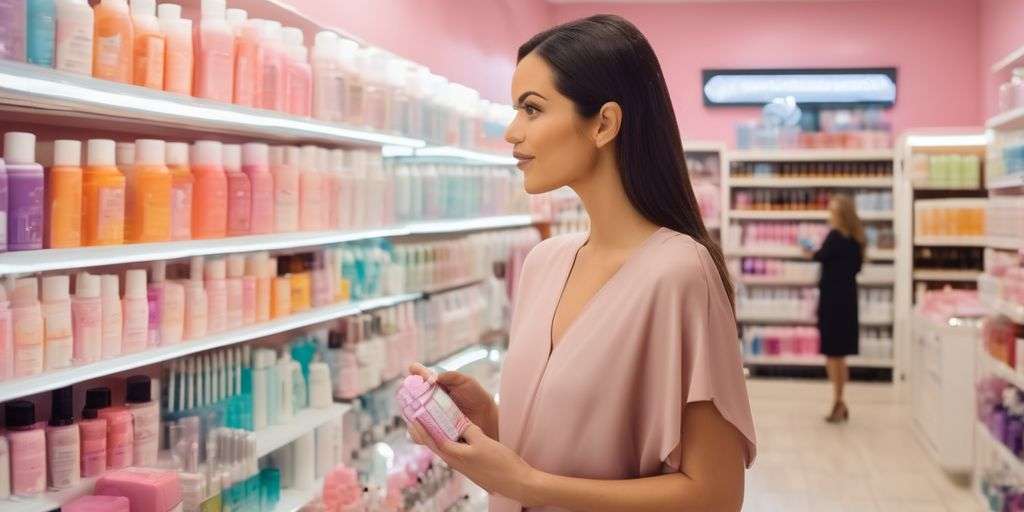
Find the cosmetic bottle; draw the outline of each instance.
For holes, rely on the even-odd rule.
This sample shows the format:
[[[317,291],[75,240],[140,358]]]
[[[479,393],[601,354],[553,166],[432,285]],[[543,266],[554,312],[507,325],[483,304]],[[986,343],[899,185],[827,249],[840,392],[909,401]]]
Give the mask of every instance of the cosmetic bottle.
[[[99,417],[98,410],[87,406],[82,410],[82,419],[79,424],[81,443],[81,476],[87,478],[94,477],[106,471],[107,467],[107,423],[105,419]]]
[[[274,231],[278,233],[288,233],[299,230],[299,226],[299,148],[295,146],[276,146],[270,149],[270,169],[274,179]]]
[[[251,233],[252,191],[252,187],[248,175],[242,172],[242,165],[241,146],[234,144],[224,144],[223,149],[223,161],[227,184],[228,213],[227,222],[227,236],[243,236]]]
[[[194,50],[192,42],[192,20],[181,18],[181,5],[164,3],[157,6],[157,12],[159,27],[165,38],[165,49],[163,90],[178,94],[191,95],[193,84]]]
[[[81,142],[74,140],[58,140],[53,143],[53,162],[47,173],[46,188],[46,213],[45,217],[46,233],[46,246],[51,248],[81,247],[82,237],[82,192],[83,170],[81,166]]]
[[[132,0],[130,5],[133,25],[133,84],[162,91],[164,86],[165,56],[166,40],[156,16],[156,0]]]
[[[275,355],[273,351],[268,349],[256,349],[252,354],[253,361],[252,382],[253,420],[255,430],[260,431],[268,425],[268,417],[277,410],[268,409],[269,391],[269,369],[274,363]]]
[[[195,181],[189,166],[188,147],[187,143],[166,143],[166,162],[172,178],[170,224],[171,222],[171,240],[190,240],[192,236],[192,217],[194,182]],[[160,8],[173,4],[161,4]]]
[[[11,296],[11,306],[14,376],[21,377],[42,373],[44,366],[44,325],[42,311],[38,296],[38,280],[34,278],[23,278],[15,281]]]
[[[194,93],[196,97],[230,103],[233,95],[235,52],[235,37],[225,18],[226,5],[224,0],[201,0],[201,19],[195,34],[195,66]]]
[[[42,280],[42,302],[41,307],[44,323],[44,344],[45,348],[44,365],[45,370],[52,370],[70,367],[73,355],[73,335],[71,312],[71,304],[69,292],[69,277],[65,275],[46,276]]]
[[[204,261],[202,257],[193,257],[190,263],[189,279],[185,284],[185,292],[186,296],[185,305],[185,339],[196,339],[206,335],[208,328],[208,317],[209,307],[208,296],[204,284]]]
[[[80,449],[81,443],[79,425],[75,423],[73,409],[73,388],[69,386],[52,391],[51,413],[46,432],[46,446],[49,489],[60,490],[71,488],[77,485],[80,480]]]
[[[337,45],[339,63],[345,80],[346,90],[342,110],[346,123],[355,126],[363,126],[365,122],[365,105],[364,84],[360,72],[359,59],[358,55],[360,51],[358,43],[350,39],[339,37]]]
[[[126,393],[125,398],[127,410],[131,412],[133,420],[133,462],[135,466],[151,467],[156,464],[159,445],[159,433],[160,427],[159,402],[151,399],[152,385],[150,377],[143,375],[136,375],[128,378],[126,382]]]
[[[14,377],[14,345],[12,325],[12,313],[10,307],[7,290],[4,286],[0,286],[0,381]]]
[[[134,437],[133,426],[133,419],[131,411],[124,409],[107,407],[99,410],[99,416],[107,421],[107,466],[108,470],[125,468],[133,465],[133,441]]]
[[[87,164],[82,175],[82,241],[85,246],[108,245],[118,245],[124,243],[124,227],[126,180],[124,176],[116,166],[115,153],[115,141],[102,139],[90,139],[87,144]]]
[[[235,79],[233,99],[235,104],[250,107],[256,107],[262,92],[263,55],[262,42],[262,26],[263,20],[254,19],[250,20],[242,20],[236,30],[236,42],[237,56],[235,60]],[[230,11],[246,12],[234,9]]]
[[[242,172],[248,177],[251,187],[251,234],[268,234],[274,232],[275,214],[274,209],[274,177],[269,168],[269,148],[266,144],[258,143],[247,143],[242,146]]]
[[[245,258],[240,255],[230,255],[226,257],[227,276],[226,279],[226,329],[235,329],[241,327],[244,321],[244,286]]]
[[[127,178],[126,213],[126,239],[128,243],[137,243],[166,241],[170,239],[170,226],[172,177],[165,164],[166,149],[164,141],[151,139],[140,139],[135,142],[136,153],[134,166]]]
[[[282,28],[280,22],[265,19],[262,23],[261,45],[263,66],[262,71],[261,93],[257,107],[280,112],[285,112],[286,98],[284,69],[286,58],[282,37]]]
[[[149,274],[149,282],[146,293],[147,299],[148,316],[147,325],[147,347],[155,347],[161,345],[162,318],[164,307],[164,299],[166,287],[166,262],[162,261],[157,261],[152,264]]]
[[[266,270],[268,257],[266,253],[262,252],[249,255],[246,259],[246,279],[252,276],[255,284],[254,295],[255,300],[254,309],[254,322],[263,322],[270,319],[271,299],[271,286],[272,276],[268,275]]]
[[[207,294],[208,307],[207,322],[207,334],[214,334],[224,331],[227,327],[227,311],[228,307],[226,281],[226,261],[222,258],[208,260],[205,265],[205,287]]]
[[[457,442],[469,425],[468,420],[443,389],[436,384],[430,384],[418,375],[410,375],[405,378],[396,395],[403,417],[408,421],[418,421],[438,444],[448,441]]]
[[[44,429],[37,423],[34,403],[24,400],[15,400],[5,403],[5,416],[6,436],[9,444],[11,475],[11,488],[14,495],[22,497],[31,497],[42,493],[46,487],[47,468],[46,463],[46,445]]]
[[[172,345],[180,343],[184,338],[186,307],[185,289],[186,283],[179,281],[166,281],[163,286],[162,312],[159,316],[160,320],[160,345]]]
[[[146,271],[141,269],[126,270],[125,277],[125,289],[122,303],[123,315],[122,346],[123,353],[134,353],[146,349],[148,342],[148,335],[149,307],[146,283]]]
[[[302,117],[311,117],[312,87],[312,71],[308,57],[308,50],[303,44],[303,34],[300,29],[293,27],[285,27],[282,31],[284,43],[286,61],[284,77],[284,89],[286,96],[286,111],[290,114]]]
[[[93,77],[129,84],[133,82],[133,48],[134,38],[133,27],[128,4],[125,0],[102,0],[94,9],[95,21],[93,43]]]
[[[301,148],[301,159],[299,168],[300,174],[300,229],[306,231],[315,231],[321,229],[322,211],[323,204],[322,197],[322,182],[318,158],[319,147],[308,145]]]
[[[313,81],[312,116],[317,119],[330,122],[338,122],[342,121],[341,107],[345,92],[345,84],[338,57],[338,35],[331,31],[321,31],[316,34],[312,54],[312,77]]]
[[[123,345],[123,316],[122,302],[119,296],[119,279],[117,275],[109,274],[100,276],[101,282],[101,316],[102,358],[108,358],[118,356],[124,352]]]
[[[25,0],[14,0],[0,3],[0,18],[3,22],[0,32],[0,59],[25,62],[26,56],[27,7]]]
[[[43,167],[35,162],[35,135],[22,132],[7,132],[4,137],[4,159],[8,182],[7,249],[13,251],[42,249],[43,245],[43,228],[45,191]]]
[[[192,172],[195,179],[194,189],[192,223],[193,237],[199,239],[220,238],[226,236],[228,217],[228,192],[227,177],[223,168],[223,152],[221,143],[214,141],[197,141],[194,146]]]

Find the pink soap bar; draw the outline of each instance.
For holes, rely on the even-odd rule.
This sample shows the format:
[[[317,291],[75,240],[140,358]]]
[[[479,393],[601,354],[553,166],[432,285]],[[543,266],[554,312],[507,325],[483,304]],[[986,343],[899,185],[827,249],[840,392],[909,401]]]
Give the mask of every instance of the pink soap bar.
[[[130,512],[130,504],[128,498],[121,496],[90,496],[83,496],[61,507],[62,512]]]
[[[442,443],[445,439],[456,443],[469,425],[469,421],[443,389],[436,385],[428,383],[421,377],[417,375],[411,375],[406,377],[396,394],[403,415],[407,421],[418,421],[427,431],[436,443]]]
[[[94,493],[98,495],[127,497],[130,502],[130,512],[168,512],[174,510],[182,503],[182,494],[179,476],[175,472],[153,469],[132,467],[107,473],[100,477],[96,483]]]

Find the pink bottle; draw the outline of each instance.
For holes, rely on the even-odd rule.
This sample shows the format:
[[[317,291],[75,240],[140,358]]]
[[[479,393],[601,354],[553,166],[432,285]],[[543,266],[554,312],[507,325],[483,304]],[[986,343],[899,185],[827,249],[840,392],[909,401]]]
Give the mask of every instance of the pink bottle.
[[[192,171],[194,179],[193,197],[192,236],[197,239],[221,238],[225,236],[227,228],[228,202],[227,193],[227,179],[223,167],[223,147],[219,141],[196,141],[192,148]]]
[[[235,67],[234,103],[240,105],[251,107],[256,107],[262,91],[263,56],[262,43],[262,26],[263,20],[254,19],[244,21],[236,32],[237,42],[237,54]]]
[[[171,205],[170,219],[171,223],[171,240],[190,240],[192,236],[192,207],[194,184],[194,179],[189,166],[189,148],[186,143],[174,142],[165,144],[166,150],[166,164],[172,176]],[[162,4],[161,7],[173,4]]]
[[[259,265],[259,259],[253,256],[243,257],[244,274],[242,278],[242,305],[243,325],[251,325],[257,322],[259,299],[258,301]],[[267,314],[269,317],[269,292],[267,298]]]
[[[336,229],[344,229],[342,210],[348,206],[342,203],[342,193],[343,175],[345,164],[345,155],[344,150],[339,149],[335,149],[330,152],[330,162],[325,174],[324,179],[325,183],[323,188],[326,192],[327,200],[329,221],[329,225],[324,228]]]
[[[81,439],[81,476],[87,478],[97,476],[107,470],[107,421],[99,416],[99,412],[96,408],[85,407],[82,412],[82,419],[79,424]]]
[[[227,329],[235,329],[241,327],[244,321],[244,288],[245,258],[240,255],[231,255],[227,257],[227,272],[226,285],[227,307],[226,325]]]
[[[206,262],[204,276],[208,302],[207,329],[207,334],[216,334],[225,330],[227,325],[227,306],[226,263],[224,259],[220,258],[211,260]]]
[[[301,153],[300,174],[300,229],[304,231],[314,231],[322,229],[322,182],[320,170],[319,147],[308,145],[302,147]]]
[[[227,236],[242,236],[251,234],[252,190],[248,175],[242,172],[241,146],[233,144],[224,144],[223,149],[223,162],[227,180],[228,207]]]
[[[85,495],[65,504],[61,508],[62,512],[130,512],[130,504],[129,499],[123,496]]]
[[[147,288],[147,306],[148,310],[147,333],[147,347],[155,347],[161,345],[161,333],[162,315],[164,307],[164,300],[166,280],[166,261],[155,261],[149,273],[150,282]]]
[[[195,45],[194,57],[195,61],[194,96],[229,103],[233,100],[235,48],[235,37],[225,18],[225,0],[201,0],[201,20],[195,31],[194,41]]]
[[[101,306],[102,358],[108,358],[118,356],[123,353],[123,315],[122,302],[119,295],[119,279],[117,275],[109,274],[101,276]]]
[[[102,357],[102,318],[101,277],[81,272],[76,276],[75,295],[71,305],[73,332],[74,352],[73,356],[75,364],[85,364],[97,361]]]
[[[140,351],[146,348],[148,341],[149,305],[146,278],[146,271],[142,269],[132,269],[125,272],[125,288],[122,303],[123,319],[122,342],[122,353],[132,353]]]
[[[396,394],[403,415],[407,421],[418,421],[428,432],[436,443],[440,444],[446,441],[457,442],[469,425],[469,421],[458,408],[445,391],[435,384],[430,384],[418,375],[411,375],[406,377]]]
[[[12,320],[10,306],[5,288],[0,285],[0,381],[14,377],[14,352],[13,341]]]
[[[15,496],[29,497],[38,495],[45,490],[47,474],[45,433],[41,423],[37,423],[34,404],[26,400],[16,400],[5,403],[5,416],[6,434],[9,444],[11,475],[11,491]]]
[[[11,295],[12,301],[11,315],[12,319],[12,334],[14,377],[20,377],[42,373],[44,365],[44,325],[41,305],[38,299],[38,280],[34,278],[23,278],[15,281]]]
[[[286,56],[282,39],[281,25],[278,21],[264,20],[262,24],[261,44],[263,65],[262,70],[261,92],[257,106],[261,108],[280,112],[284,112],[286,104],[285,77],[285,70]]]
[[[299,230],[299,213],[300,181],[298,168],[300,151],[298,147],[292,146],[278,146],[271,149],[270,156],[271,166],[274,182],[274,198],[275,232],[279,233],[292,232]]]
[[[285,72],[286,110],[289,114],[305,117],[311,116],[312,100],[312,69],[309,62],[308,50],[303,44],[303,34],[301,30],[293,27],[287,27],[282,30],[284,42],[286,58]]]
[[[190,340],[206,336],[208,324],[208,296],[203,284],[204,262],[203,257],[193,257],[190,263],[190,278],[185,284],[185,313],[184,338]]]
[[[269,146],[261,143],[247,143],[242,146],[242,171],[248,177],[251,187],[251,234],[268,234],[274,232],[274,179],[269,167]]]
[[[133,442],[134,438],[133,417],[131,411],[121,408],[107,407],[99,411],[99,416],[107,421],[107,469],[120,469],[131,466],[133,462]]]

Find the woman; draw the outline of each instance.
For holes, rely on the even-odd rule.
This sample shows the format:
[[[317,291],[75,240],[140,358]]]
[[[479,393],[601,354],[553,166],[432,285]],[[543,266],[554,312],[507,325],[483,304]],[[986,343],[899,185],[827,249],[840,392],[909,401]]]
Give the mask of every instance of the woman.
[[[524,264],[514,307],[509,349],[502,372],[500,408],[475,380],[453,372],[436,378],[473,422],[460,442],[435,445],[419,425],[410,425],[410,435],[492,494],[493,512],[577,510],[592,511],[738,511],[742,504],[744,469],[755,457],[754,431],[742,371],[729,279],[720,250],[705,231],[687,175],[678,129],[660,66],[649,43],[635,27],[618,16],[596,16],[562,25],[535,36],[520,48],[511,91],[518,114],[506,132],[530,193],[543,193],[568,185],[580,196],[591,219],[591,232],[551,238],[535,247]],[[428,370],[414,364],[413,371],[430,378]]]
[[[858,295],[856,277],[862,266],[865,248],[864,229],[850,197],[845,195],[835,195],[829,203],[831,229],[818,251],[813,253],[813,259],[821,263],[821,275],[819,283],[819,302],[817,314],[821,343],[820,350],[826,357],[826,369],[834,390],[834,404],[831,413],[824,419],[831,424],[848,421],[850,411],[843,399],[843,392],[848,373],[845,356],[858,354],[859,321],[858,316]]]

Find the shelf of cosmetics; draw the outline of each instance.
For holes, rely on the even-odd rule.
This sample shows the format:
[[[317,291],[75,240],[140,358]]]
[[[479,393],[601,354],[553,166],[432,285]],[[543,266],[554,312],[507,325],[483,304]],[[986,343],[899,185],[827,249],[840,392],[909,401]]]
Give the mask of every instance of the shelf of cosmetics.
[[[804,327],[749,325],[743,327],[741,336],[745,356],[767,356],[815,358],[820,355],[820,333],[816,327]],[[859,356],[865,359],[878,360],[891,359],[893,354],[893,338],[891,329],[882,327],[861,327],[859,337]]]
[[[799,286],[817,285],[820,273],[820,264],[816,262],[795,261],[771,258],[761,258],[749,257],[747,258],[731,259],[726,263],[732,275],[737,276],[739,282],[752,287],[762,283]],[[895,278],[895,267],[890,264],[883,264],[865,263],[858,274],[857,279],[861,284],[892,283]]]
[[[171,93],[266,110],[425,140],[433,144],[500,150],[507,148],[502,133],[514,114],[511,106],[481,100],[477,91],[430,72],[427,67],[402,59],[379,48],[360,48],[356,42],[329,30],[317,33],[310,48],[304,45],[304,31],[272,20],[250,19],[243,9],[226,9],[225,0],[203,0],[193,31],[193,20],[182,19],[180,5],[165,3],[157,6],[155,0],[131,0],[102,0],[93,9],[82,0],[27,0],[14,0],[0,4],[0,59],[21,61],[97,79],[126,83]]]
[[[214,479],[251,484],[257,459],[270,453],[272,462],[281,450],[299,450],[304,438],[315,432],[318,444],[324,430],[333,428],[349,408],[332,404],[332,398],[356,399],[371,391],[379,403],[382,391],[391,396],[398,378],[412,361],[436,362],[466,349],[488,332],[502,328],[499,303],[498,325],[484,286],[436,295],[431,298],[341,320],[328,327],[310,330],[281,347],[279,351],[260,344],[249,344],[173,360],[158,382],[145,375],[130,376],[124,383],[125,407],[111,407],[111,390],[108,386],[87,389],[80,421],[75,421],[73,388],[62,388],[52,393],[52,411],[46,427],[36,419],[34,400],[13,400],[5,405],[7,436],[0,439],[0,455],[9,453],[10,495],[39,499],[45,505],[59,506],[63,499],[88,491],[96,477],[105,478],[110,472],[132,466],[173,468],[196,477],[180,481],[185,488],[186,511],[207,486],[216,487]],[[282,483],[306,489],[329,468],[344,461],[353,448],[349,444],[317,449],[315,456],[294,456],[295,465],[282,464]],[[200,442],[226,429],[232,429],[237,442],[246,442],[244,466],[234,466],[228,476],[209,460],[225,452]],[[322,453],[339,454],[326,463],[320,459]],[[3,478],[0,473],[0,498],[6,497]],[[206,472],[199,472],[198,461],[208,461]],[[357,431],[345,436],[352,441],[360,438]],[[393,410],[389,403],[382,410]]]
[[[738,149],[842,148],[852,149],[871,148],[892,148],[891,125],[882,109],[876,108],[865,108],[861,109],[850,109],[822,110],[819,114],[817,131],[803,131],[801,126],[780,126],[776,119],[749,120],[736,123],[736,143]]]
[[[913,269],[938,270],[979,270],[983,268],[984,256],[984,250],[980,248],[917,247],[913,248]]]
[[[686,152],[687,168],[693,191],[706,226],[710,229],[719,227],[721,211],[721,166],[719,152]]]
[[[401,222],[529,213],[530,202],[522,187],[522,176],[508,169],[468,166],[403,164],[393,167],[384,165],[379,151],[328,149],[315,146],[269,146],[263,143],[227,144],[203,139],[192,144],[145,139],[125,144],[103,139],[54,141],[37,146],[34,134],[8,131],[4,138],[4,158],[0,160],[0,215],[6,216],[0,247],[11,251],[218,238],[302,231],[347,230],[391,226]]]
[[[985,169],[986,175],[985,179],[988,187],[992,188],[1002,181],[1009,179],[1012,186],[1022,186],[1020,179],[1024,177],[1024,130],[1005,131],[995,130],[993,134],[986,153]]]
[[[1024,195],[1007,196],[1003,195],[993,195],[988,198],[985,214],[985,233],[989,240],[989,245],[1016,250],[1024,248]]]
[[[199,257],[180,262],[154,262],[149,270],[137,268],[101,275],[78,272],[73,296],[68,275],[7,279],[0,304],[0,379],[16,379],[189,341],[332,304],[434,289],[480,280],[493,273],[493,264],[506,262],[516,248],[535,245],[538,235],[532,229],[468,235],[460,238],[422,243],[392,244],[384,240],[346,244],[309,253],[272,257],[266,252],[207,259]]]
[[[551,222],[550,227],[552,236],[564,234],[589,231],[590,219],[580,199],[568,186],[553,191],[550,195]]]
[[[985,235],[988,200],[983,198],[948,198],[940,199],[914,200],[914,234],[916,243],[930,243],[931,241],[955,243],[959,240],[965,243],[979,243]]]
[[[829,207],[829,202],[834,194],[833,190],[825,188],[813,189],[768,189],[736,190],[732,192],[732,202],[735,210],[747,211],[752,210],[765,211],[827,211]],[[882,191],[863,189],[854,191],[853,198],[858,212],[891,212],[893,208],[893,196],[891,191]]]
[[[819,292],[818,288],[789,289],[783,288],[745,287],[737,290],[736,299],[736,314],[738,321],[750,323],[766,322],[781,323],[815,323]],[[872,287],[858,289],[858,309],[861,324],[880,324],[891,323],[893,319],[893,293],[892,289]]]
[[[732,223],[722,246],[729,248],[750,247],[772,247],[800,249],[802,240],[806,240],[813,247],[819,247],[827,235],[830,228],[821,222],[802,222],[759,221],[755,222]],[[895,234],[893,228],[887,225],[881,226],[871,224],[864,226],[868,249],[893,249],[895,245]]]
[[[1024,325],[1024,256],[1020,253],[1005,252],[986,249],[985,254],[985,272],[978,277],[977,284],[980,299],[992,315],[1001,315],[1020,325]]]
[[[730,163],[730,178],[767,178],[780,179],[811,178],[833,179],[854,178],[892,178],[892,161],[868,162],[746,162],[738,161]]]
[[[976,154],[968,154],[950,153],[946,154],[924,153],[913,153],[910,164],[910,174],[911,182],[915,188],[930,189],[977,189],[981,187],[982,170],[981,165],[981,157]]]

